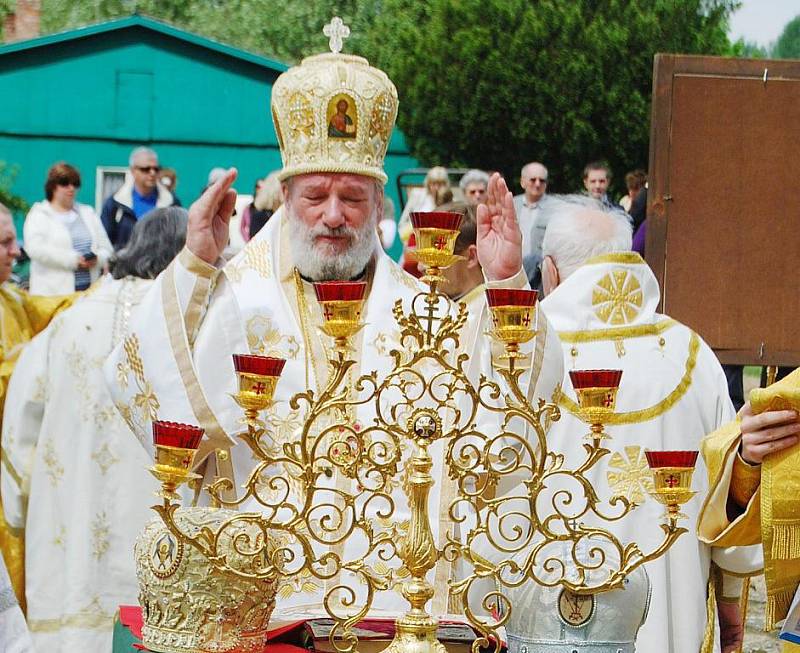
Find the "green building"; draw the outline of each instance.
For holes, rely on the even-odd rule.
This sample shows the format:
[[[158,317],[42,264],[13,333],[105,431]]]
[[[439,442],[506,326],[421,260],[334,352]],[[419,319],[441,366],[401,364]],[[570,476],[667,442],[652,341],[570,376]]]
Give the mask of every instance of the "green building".
[[[46,171],[53,162],[63,159],[79,168],[83,180],[78,201],[98,207],[106,193],[127,166],[131,148],[144,144],[157,150],[161,165],[176,169],[178,177],[176,193],[185,206],[192,202],[206,184],[209,171],[215,167],[237,166],[240,175],[235,187],[242,193],[251,193],[256,179],[282,166],[269,108],[272,84],[287,65],[197,35],[147,17],[136,15],[125,18],[0,46],[0,160],[19,169],[12,191],[31,203],[43,199]],[[395,178],[401,170],[419,165],[410,157],[402,133],[395,129],[385,166],[390,179],[385,190],[397,203]]]

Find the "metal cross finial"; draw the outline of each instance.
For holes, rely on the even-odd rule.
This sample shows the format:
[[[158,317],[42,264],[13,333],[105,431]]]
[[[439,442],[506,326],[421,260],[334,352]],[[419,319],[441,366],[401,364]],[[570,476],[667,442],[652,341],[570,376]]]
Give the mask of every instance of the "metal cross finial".
[[[341,51],[343,44],[343,39],[350,37],[350,31],[349,27],[345,25],[340,17],[334,16],[330,23],[324,26],[323,31],[324,35],[329,37],[329,46],[332,52],[337,54]]]

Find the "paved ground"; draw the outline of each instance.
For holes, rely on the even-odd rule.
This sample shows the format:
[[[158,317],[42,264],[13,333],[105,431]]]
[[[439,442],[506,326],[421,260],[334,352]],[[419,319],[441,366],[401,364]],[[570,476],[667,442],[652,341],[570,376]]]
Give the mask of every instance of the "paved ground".
[[[777,632],[767,633],[763,632],[765,596],[763,575],[754,579],[750,586],[749,605],[743,653],[778,653],[781,649],[777,639]]]

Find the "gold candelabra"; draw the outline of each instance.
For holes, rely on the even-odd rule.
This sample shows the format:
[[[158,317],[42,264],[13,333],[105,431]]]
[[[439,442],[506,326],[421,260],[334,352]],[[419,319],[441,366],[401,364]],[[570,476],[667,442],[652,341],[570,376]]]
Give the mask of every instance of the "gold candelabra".
[[[585,519],[602,524],[622,519],[637,506],[622,496],[609,501],[618,511],[607,515],[586,473],[609,453],[604,425],[614,409],[621,371],[587,370],[570,372],[588,433],[583,461],[572,470],[565,467],[565,456],[550,449],[545,427],[561,415],[555,404],[529,401],[526,388],[530,378],[525,347],[536,338],[536,291],[494,289],[486,292],[493,323],[492,335],[506,350],[495,368],[499,379],[470,379],[465,366],[469,355],[459,350],[459,335],[468,318],[465,304],[454,307],[439,290],[443,269],[451,264],[461,216],[447,213],[412,213],[419,259],[426,267],[427,290],[416,295],[408,308],[399,299],[392,310],[400,331],[401,349],[390,351],[395,368],[382,379],[374,371],[348,381],[354,364],[350,340],[359,329],[366,285],[358,282],[331,282],[314,284],[324,317],[323,332],[333,339],[329,379],[318,395],[310,390],[296,395],[288,402],[293,410],[306,409],[299,437],[278,447],[261,415],[270,409],[284,360],[252,355],[233,356],[240,387],[232,397],[245,412],[239,439],[250,448],[256,464],[234,499],[225,499],[234,488],[230,480],[222,478],[206,488],[215,505],[241,510],[216,530],[204,529],[193,535],[182,531],[176,520],[177,486],[191,478],[193,451],[200,444],[196,428],[170,424],[153,426],[158,459],[151,471],[161,480],[163,503],[153,507],[179,541],[200,551],[218,571],[241,578],[292,577],[305,574],[330,583],[323,605],[335,623],[329,639],[339,653],[357,650],[353,627],[367,615],[378,591],[392,591],[399,578],[410,610],[398,619],[390,652],[424,653],[444,648],[436,639],[437,618],[425,610],[435,591],[429,574],[439,562],[465,561],[470,571],[451,581],[449,590],[479,635],[472,651],[493,641],[499,648],[498,628],[506,623],[513,607],[504,590],[528,582],[562,586],[567,593],[588,594],[619,588],[628,573],[663,554],[686,529],[678,526],[681,505],[691,498],[690,483],[696,452],[648,452],[655,479],[654,498],[667,507],[662,543],[645,554],[635,543],[623,543],[609,530],[579,521]],[[437,545],[428,510],[428,496],[436,481],[430,447],[442,441],[445,480],[455,486],[443,546]],[[410,518],[404,528],[395,521],[399,476]],[[552,483],[568,479],[578,490],[557,490],[563,500],[542,501]],[[228,529],[237,529],[235,564],[220,545]],[[353,417],[358,409],[370,408],[370,420],[362,426]],[[495,589],[474,600],[475,590],[488,580]],[[357,555],[345,555],[345,542],[360,541]],[[496,491],[504,485],[518,488],[511,493]],[[341,580],[342,573],[358,580],[355,584]],[[562,547],[571,549],[566,563]]]

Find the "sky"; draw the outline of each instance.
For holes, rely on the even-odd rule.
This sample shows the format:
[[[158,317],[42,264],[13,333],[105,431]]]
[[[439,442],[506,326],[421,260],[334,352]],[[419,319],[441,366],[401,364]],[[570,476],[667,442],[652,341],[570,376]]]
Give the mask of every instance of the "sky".
[[[786,23],[800,13],[800,0],[741,0],[742,6],[730,18],[730,35],[733,40],[743,38],[749,42],[754,42],[760,45],[765,46],[776,40],[781,33]]]

